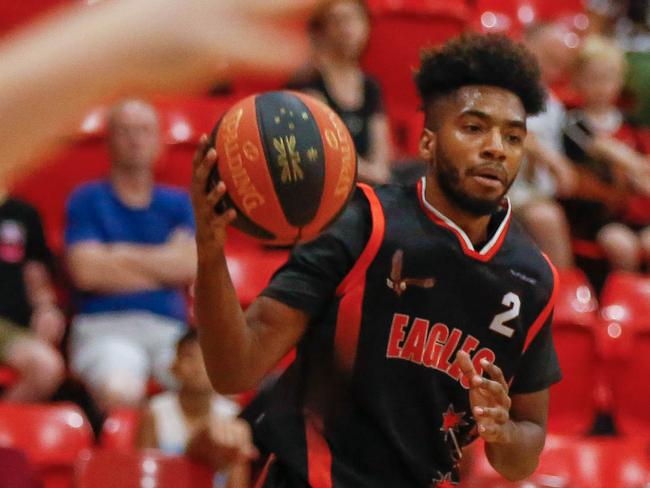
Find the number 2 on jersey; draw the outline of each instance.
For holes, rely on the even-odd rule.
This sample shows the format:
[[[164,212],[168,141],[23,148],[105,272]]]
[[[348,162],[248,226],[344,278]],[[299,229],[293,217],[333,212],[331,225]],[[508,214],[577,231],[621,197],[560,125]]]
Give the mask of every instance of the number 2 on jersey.
[[[502,298],[502,304],[510,308],[509,309],[496,315],[493,319],[489,327],[489,329],[510,338],[514,334],[514,329],[503,324],[515,318],[519,315],[520,307],[520,299],[515,293],[509,292]]]

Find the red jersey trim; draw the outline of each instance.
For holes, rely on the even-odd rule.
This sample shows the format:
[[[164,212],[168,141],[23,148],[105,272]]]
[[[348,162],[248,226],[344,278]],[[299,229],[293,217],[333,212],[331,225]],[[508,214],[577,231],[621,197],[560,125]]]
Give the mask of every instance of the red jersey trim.
[[[506,198],[507,206],[507,210],[506,215],[496,231],[492,237],[484,247],[479,251],[475,250],[469,238],[462,229],[427,202],[425,198],[426,183],[426,179],[424,176],[417,184],[417,191],[418,197],[421,207],[430,220],[436,224],[449,230],[456,236],[464,253],[468,256],[482,262],[487,262],[497,253],[504,241],[510,225],[512,211],[510,202]]]
[[[383,240],[385,229],[385,220],[382,207],[373,189],[369,186],[360,182],[357,186],[363,191],[369,203],[371,212],[372,228],[369,240],[357,261],[348,274],[339,285],[336,290],[336,294],[340,296],[346,293],[349,288],[358,280],[365,276],[365,272],[374,258]]]
[[[553,290],[550,299],[528,331],[522,352],[523,355],[539,332],[551,313],[555,304],[556,299],[559,287],[559,277],[556,269],[547,256],[542,253],[543,256],[550,266],[553,276]]]
[[[264,484],[266,483],[271,465],[275,462],[276,458],[275,454],[271,453],[268,458],[261,473],[254,486],[254,488],[263,488]]]
[[[326,440],[319,431],[315,428],[308,415],[305,415],[305,428],[307,451],[308,484],[312,488],[332,488],[333,484],[331,475],[332,459],[331,452]]]
[[[349,273],[344,279],[336,290],[337,296],[342,296],[339,305],[334,341],[335,350],[339,364],[347,371],[351,371],[354,367],[361,324],[362,302],[365,289],[365,274],[376,255],[384,238],[385,226],[385,219],[380,202],[373,190],[367,185],[359,184],[369,202],[372,220],[372,230],[369,240],[359,258]]]

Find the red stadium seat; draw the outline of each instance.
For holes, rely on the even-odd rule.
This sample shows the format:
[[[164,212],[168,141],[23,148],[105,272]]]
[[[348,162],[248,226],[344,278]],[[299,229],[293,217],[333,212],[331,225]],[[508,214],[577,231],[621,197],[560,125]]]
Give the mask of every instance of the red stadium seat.
[[[22,0],[18,2],[0,2],[0,36],[24,24],[44,15],[57,8],[68,4],[72,4],[74,0]]]
[[[93,442],[92,430],[81,410],[73,404],[17,404],[0,402],[0,446],[18,448],[25,451],[29,460],[38,470],[46,488],[61,488],[69,486],[75,461],[80,451],[91,446]]]
[[[451,2],[444,0],[410,0],[401,2],[387,2],[375,6],[372,21],[372,29],[364,62],[364,68],[379,79],[383,87],[387,110],[396,138],[395,143],[406,152],[411,121],[420,104],[412,77],[413,70],[419,65],[419,56],[421,48],[439,44],[463,31],[469,16],[469,11],[462,2]]]
[[[83,452],[79,458],[75,471],[75,488],[178,488],[182,487],[203,488],[212,488],[213,474],[208,468],[192,463],[185,457],[165,455],[155,450],[147,450],[140,452],[124,452],[102,449]]]
[[[568,434],[580,434],[588,431],[593,420],[596,399],[595,394],[599,391],[598,374],[597,337],[596,328],[598,323],[597,304],[594,293],[583,273],[575,268],[571,270],[561,270],[559,274],[560,284],[556,301],[553,325],[554,340],[563,374],[563,380],[550,389],[551,400],[549,407],[549,431]]]
[[[99,440],[99,445],[103,448],[117,450],[128,451],[136,448],[136,439],[140,417],[140,412],[138,409],[122,408],[109,413],[103,425]]]
[[[601,296],[602,309],[601,313],[610,342],[610,346],[606,352],[610,369],[609,380],[612,386],[615,418],[618,427],[624,434],[650,435],[650,396],[642,392],[645,387],[644,376],[650,369],[650,277],[628,273],[612,273],[606,283]]]
[[[108,155],[102,138],[93,136],[74,142],[71,146],[48,159],[37,171],[25,177],[17,183],[12,192],[17,196],[26,199],[37,208],[41,216],[48,241],[55,254],[60,254],[63,247],[63,234],[65,215],[65,203],[71,191],[83,182],[102,177],[108,173]]]
[[[235,231],[230,233],[226,245],[226,252],[227,262],[233,283],[241,304],[245,307],[249,305],[265,287],[274,273],[287,259],[288,251],[284,249],[271,249],[262,246],[247,236]]]
[[[549,435],[537,469],[529,478],[520,482],[511,483],[502,478],[490,465],[483,453],[483,442],[477,441],[477,447],[472,447],[473,458],[471,467],[460,487],[523,488],[639,488],[647,486],[649,476],[645,442],[641,440],[632,440],[625,438],[585,438]]]
[[[12,385],[17,381],[19,373],[11,367],[1,364],[0,365],[0,390],[4,390]]]
[[[3,486],[14,488],[39,488],[41,484],[35,469],[30,464],[25,455],[21,450],[9,448],[0,448],[0,478]]]

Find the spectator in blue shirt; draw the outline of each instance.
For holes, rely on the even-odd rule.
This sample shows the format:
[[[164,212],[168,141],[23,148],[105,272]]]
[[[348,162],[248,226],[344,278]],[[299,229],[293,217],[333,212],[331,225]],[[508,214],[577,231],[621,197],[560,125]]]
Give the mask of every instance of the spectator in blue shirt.
[[[153,167],[161,148],[158,115],[153,107],[141,100],[126,100],[113,107],[108,118],[108,141],[111,165],[108,179],[82,185],[70,197],[67,208],[66,253],[71,277],[77,289],[78,314],[71,325],[70,356],[72,370],[87,384],[99,405],[104,408],[137,404],[143,397],[148,377],[152,374],[165,385],[169,385],[168,371],[178,337],[184,332],[186,313],[184,290],[195,277],[196,257],[193,239],[194,224],[190,200],[184,191],[156,185],[153,180]]]

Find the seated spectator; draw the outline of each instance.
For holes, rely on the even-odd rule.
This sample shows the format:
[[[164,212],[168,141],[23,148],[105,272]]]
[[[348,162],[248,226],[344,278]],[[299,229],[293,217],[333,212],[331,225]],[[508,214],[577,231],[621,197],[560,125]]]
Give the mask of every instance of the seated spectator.
[[[221,481],[216,486],[222,486],[227,482],[229,487],[248,487],[248,474],[247,457],[255,453],[248,424],[244,421],[236,418],[240,407],[234,402],[218,394],[212,389],[203,360],[196,331],[190,330],[179,340],[176,351],[176,357],[171,370],[179,384],[178,392],[169,391],[155,396],[151,399],[142,419],[138,436],[138,448],[157,448],[171,454],[182,454],[187,453],[210,465],[220,472],[216,478]]]
[[[309,31],[313,47],[313,57],[309,64],[296,74],[288,84],[288,88],[304,91],[319,98],[330,106],[340,116],[352,135],[359,158],[358,173],[360,180],[371,183],[386,183],[390,176],[391,145],[387,118],[384,112],[382,94],[378,81],[362,71],[360,60],[368,39],[370,25],[367,7],[362,0],[323,0],[317,6],[309,22]]]
[[[574,266],[574,262],[569,227],[564,211],[556,201],[555,196],[572,192],[575,178],[571,163],[563,154],[562,149],[561,129],[565,114],[565,110],[562,103],[553,93],[550,87],[565,75],[574,51],[565,42],[566,28],[555,24],[546,24],[542,23],[529,27],[525,35],[525,43],[532,53],[537,57],[543,81],[550,88],[545,111],[527,120],[528,134],[526,141],[527,157],[509,193],[514,210],[532,237],[558,268],[566,268]]]
[[[15,369],[18,374],[18,380],[1,395],[2,399],[20,402],[45,401],[51,396],[63,381],[65,370],[62,356],[57,349],[65,331],[65,318],[57,306],[49,270],[52,264],[51,254],[46,243],[40,218],[36,210],[26,203],[0,194],[0,362]]]
[[[176,342],[185,329],[186,309],[184,290],[195,276],[196,258],[193,236],[193,217],[189,197],[184,191],[156,185],[153,181],[153,166],[160,152],[159,120],[155,109],[143,101],[126,100],[111,108],[108,121],[108,141],[111,164],[110,177],[83,185],[72,194],[67,205],[66,254],[71,277],[78,291],[77,300],[78,313],[71,325],[70,348],[71,370],[85,382],[101,409],[138,404],[143,398],[151,372],[164,386],[173,383],[168,373]]]
[[[637,271],[641,265],[643,254],[650,256],[650,160],[637,150],[638,145],[634,129],[626,123],[620,110],[616,105],[621,92],[625,71],[625,59],[622,51],[612,40],[599,36],[590,36],[585,41],[579,56],[574,75],[574,82],[583,99],[582,107],[568,112],[564,133],[564,146],[568,156],[575,162],[579,177],[574,197],[564,201],[575,234],[579,237],[596,241],[603,250],[613,269]]]

